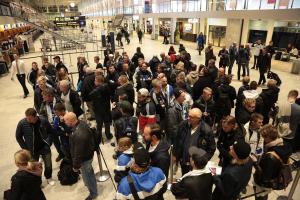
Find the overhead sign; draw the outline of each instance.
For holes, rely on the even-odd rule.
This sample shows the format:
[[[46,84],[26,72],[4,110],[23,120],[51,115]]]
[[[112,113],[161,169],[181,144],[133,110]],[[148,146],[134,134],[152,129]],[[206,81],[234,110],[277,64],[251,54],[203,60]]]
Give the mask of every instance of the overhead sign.
[[[59,27],[68,26],[70,26],[75,27],[73,26],[85,27],[86,25],[86,21],[85,16],[76,16],[74,17],[55,17],[55,19],[54,23]]]

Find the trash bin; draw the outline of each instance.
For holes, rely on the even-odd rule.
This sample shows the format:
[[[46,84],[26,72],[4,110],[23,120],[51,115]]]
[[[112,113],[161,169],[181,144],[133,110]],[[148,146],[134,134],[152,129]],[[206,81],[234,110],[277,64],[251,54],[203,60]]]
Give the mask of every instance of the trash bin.
[[[299,74],[300,72],[300,60],[294,60],[293,63],[291,73],[294,74]]]

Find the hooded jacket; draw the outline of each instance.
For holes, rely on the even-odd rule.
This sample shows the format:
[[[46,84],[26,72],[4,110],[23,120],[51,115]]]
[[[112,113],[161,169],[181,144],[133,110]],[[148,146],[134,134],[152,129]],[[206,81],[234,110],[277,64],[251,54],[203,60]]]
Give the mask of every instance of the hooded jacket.
[[[199,74],[198,71],[193,71],[189,72],[189,73],[186,78],[187,79],[187,83],[188,83],[190,87],[193,87],[195,83],[196,83],[199,78]]]
[[[172,184],[171,191],[175,197],[179,199],[198,200],[211,200],[212,193],[213,179],[212,175],[210,171],[206,169],[197,169],[199,170],[194,170],[189,172],[182,177],[180,178],[178,182]]]
[[[19,169],[12,177],[11,180],[11,189],[8,195],[8,200],[35,200],[33,199],[40,200],[46,200],[46,198],[41,188],[42,181],[41,178],[42,170],[41,168],[37,168],[37,169],[33,171]]]
[[[149,152],[151,160],[151,164],[149,164],[153,167],[157,167],[161,169],[164,173],[167,178],[168,178],[169,167],[170,163],[170,156],[169,151],[170,145],[164,140],[160,140],[160,141],[154,150],[155,151],[149,151],[150,145],[147,145],[147,148],[146,148]]]
[[[151,200],[163,200],[163,193],[166,191],[167,187],[166,182],[166,178],[164,174],[160,168],[154,167],[150,167],[146,172],[139,174],[133,172],[129,172],[130,176],[132,177],[134,186],[140,199]],[[134,198],[131,191],[127,178],[128,177],[124,177],[121,181],[118,187],[118,190],[116,195],[116,199],[119,200],[133,200]]]

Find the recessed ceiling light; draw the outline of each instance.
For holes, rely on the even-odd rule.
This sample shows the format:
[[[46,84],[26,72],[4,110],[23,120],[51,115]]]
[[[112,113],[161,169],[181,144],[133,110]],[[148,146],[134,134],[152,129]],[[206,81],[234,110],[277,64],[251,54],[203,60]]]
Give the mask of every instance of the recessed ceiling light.
[[[75,3],[73,2],[71,3],[70,4],[71,7],[75,7]]]
[[[68,12],[70,10],[66,9],[65,8],[65,12]]]

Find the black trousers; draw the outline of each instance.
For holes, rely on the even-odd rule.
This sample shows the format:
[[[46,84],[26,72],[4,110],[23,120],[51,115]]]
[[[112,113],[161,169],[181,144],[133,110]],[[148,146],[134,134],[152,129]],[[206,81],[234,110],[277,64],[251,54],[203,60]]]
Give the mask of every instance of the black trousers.
[[[263,84],[266,83],[265,72],[265,71],[260,70],[259,72],[260,74],[259,80],[258,84],[261,84],[262,81]]]
[[[95,114],[95,117],[97,125],[97,130],[99,133],[101,137],[101,141],[102,139],[102,128],[104,123],[105,129],[105,134],[107,138],[111,138],[112,134],[111,136],[110,129],[110,124],[111,124],[110,122],[106,122],[103,117],[99,116],[100,115]]]
[[[27,90],[25,79],[26,81],[26,75],[24,74],[17,74],[17,78],[23,89],[24,95],[28,95],[29,93],[28,88]]]
[[[254,68],[258,69],[257,62],[258,58],[259,57],[254,55],[254,59],[253,68]]]
[[[49,142],[51,146],[53,143],[57,151],[60,156],[64,156],[64,154],[62,150],[61,149],[61,144],[59,138],[59,136],[52,134],[53,135],[49,135]]]
[[[242,77],[246,76],[245,75],[245,65],[247,64],[238,64],[238,71],[237,72],[238,80],[240,80],[240,73],[242,67]]]
[[[163,44],[167,44],[168,37],[166,35],[165,37],[164,35]]]

